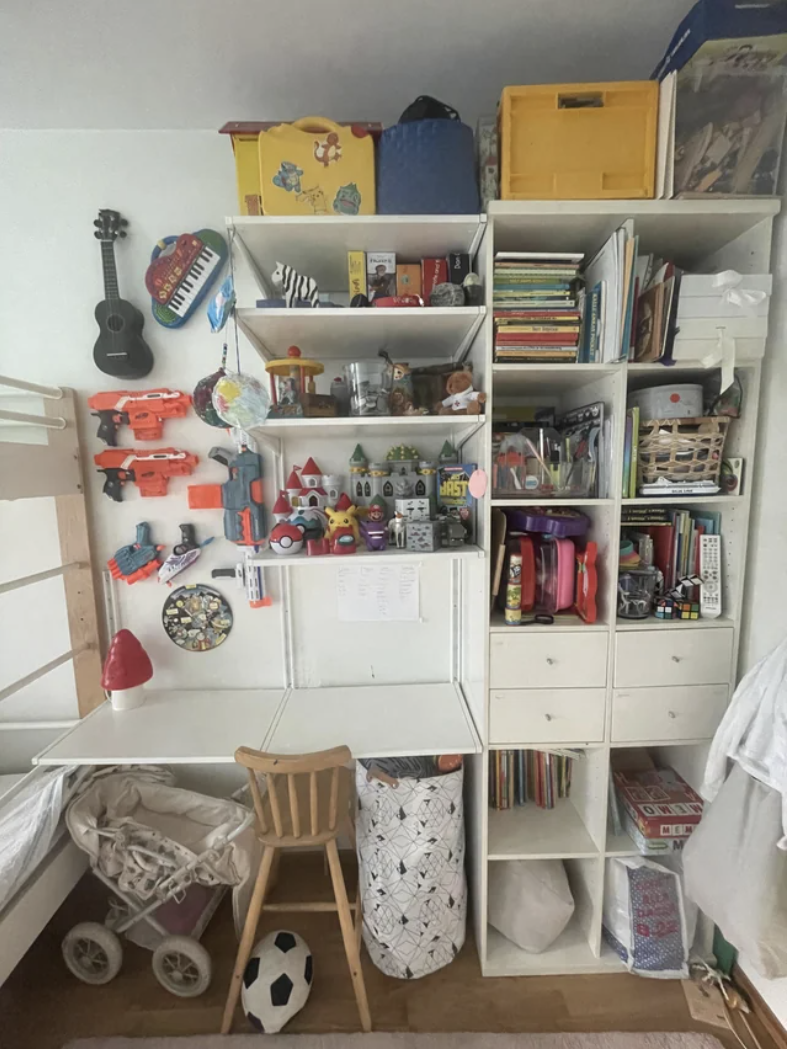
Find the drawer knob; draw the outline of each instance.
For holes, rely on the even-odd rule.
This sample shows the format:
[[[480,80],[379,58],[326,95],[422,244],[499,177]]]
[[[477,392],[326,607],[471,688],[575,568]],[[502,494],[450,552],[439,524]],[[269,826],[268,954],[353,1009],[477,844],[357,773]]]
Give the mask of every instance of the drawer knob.
[[[549,657],[546,658],[546,663],[551,666],[554,665],[555,661],[553,658]]]
[[[676,718],[676,714],[675,712],[670,710],[669,712],[668,710],[668,716],[671,720]]]
[[[679,663],[682,659],[678,656],[674,655],[673,654],[671,658],[672,662]]]
[[[552,720],[552,716],[550,714],[546,713],[545,712],[544,717],[547,722],[549,722]]]

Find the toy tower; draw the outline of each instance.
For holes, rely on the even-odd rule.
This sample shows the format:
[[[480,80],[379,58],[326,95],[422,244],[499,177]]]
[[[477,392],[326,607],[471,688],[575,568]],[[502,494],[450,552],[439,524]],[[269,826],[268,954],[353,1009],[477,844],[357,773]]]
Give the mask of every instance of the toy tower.
[[[291,506],[295,508],[299,505],[299,496],[303,486],[295,467],[291,472],[286,482],[286,486],[285,491]]]
[[[320,469],[311,456],[301,470],[302,486],[298,498],[298,508],[314,508],[323,509],[329,504],[327,494],[322,485],[323,477]]]
[[[288,520],[293,510],[293,506],[288,497],[287,492],[283,490],[280,493],[272,509],[272,514],[276,523]]]
[[[334,474],[326,474],[322,476],[322,485],[327,495],[328,505],[332,507],[336,506],[342,493],[343,485],[343,476]]]
[[[357,506],[366,504],[365,489],[365,481],[368,469],[368,463],[361,445],[357,444],[349,461],[351,499]]]

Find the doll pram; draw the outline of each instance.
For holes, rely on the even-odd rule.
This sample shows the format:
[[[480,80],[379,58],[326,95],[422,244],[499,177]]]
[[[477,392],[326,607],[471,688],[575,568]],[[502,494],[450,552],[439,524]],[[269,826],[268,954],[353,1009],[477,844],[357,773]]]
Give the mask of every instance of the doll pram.
[[[210,797],[174,787],[172,773],[161,766],[119,771],[116,767],[95,776],[67,808],[66,823],[74,842],[89,855],[92,872],[113,892],[115,899],[104,923],[82,922],[67,933],[61,949],[70,972],[86,983],[100,985],[111,981],[120,969],[123,956],[120,934],[153,951],[153,971],[162,986],[177,996],[190,997],[201,994],[211,982],[211,958],[199,940],[227,887],[234,886],[234,911],[240,911],[238,898],[254,869],[256,848],[251,811],[235,801]]]

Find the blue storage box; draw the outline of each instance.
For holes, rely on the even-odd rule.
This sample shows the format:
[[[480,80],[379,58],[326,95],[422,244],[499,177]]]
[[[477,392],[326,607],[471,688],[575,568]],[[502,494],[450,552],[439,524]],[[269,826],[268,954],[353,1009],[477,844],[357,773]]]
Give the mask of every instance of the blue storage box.
[[[457,120],[435,119],[401,123],[384,130],[378,145],[377,168],[377,213],[382,214],[472,214],[480,211],[480,202],[477,181],[474,136],[471,128]]]

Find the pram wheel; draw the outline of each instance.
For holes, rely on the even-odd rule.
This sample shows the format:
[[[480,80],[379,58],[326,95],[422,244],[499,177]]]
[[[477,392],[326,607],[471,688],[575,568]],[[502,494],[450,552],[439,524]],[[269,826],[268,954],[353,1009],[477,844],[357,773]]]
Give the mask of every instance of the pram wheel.
[[[64,960],[70,972],[83,982],[93,985],[106,984],[116,976],[122,966],[123,950],[119,937],[110,929],[98,922],[85,922],[76,925],[67,933],[62,943],[62,952]]]
[[[174,935],[164,938],[154,951],[152,963],[154,974],[161,985],[176,996],[188,998],[200,995],[209,987],[212,975],[212,967],[210,955],[198,941],[191,937]]]

